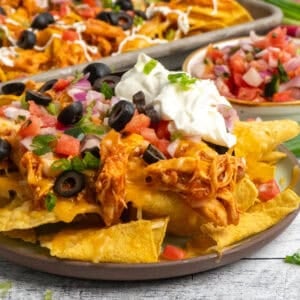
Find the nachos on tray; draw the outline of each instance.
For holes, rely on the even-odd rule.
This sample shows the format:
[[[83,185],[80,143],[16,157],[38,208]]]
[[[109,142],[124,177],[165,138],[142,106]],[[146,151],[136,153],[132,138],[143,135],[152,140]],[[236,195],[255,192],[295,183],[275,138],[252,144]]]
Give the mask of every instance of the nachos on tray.
[[[81,0],[77,1],[65,0],[60,1],[52,0],[41,1],[37,0],[0,0],[0,82],[6,81],[34,74],[52,69],[65,67],[100,59],[100,58],[135,50],[155,45],[168,43],[188,36],[251,21],[252,17],[246,9],[236,1],[228,0],[219,1],[217,6],[214,1],[209,0],[183,1],[153,1],[121,0],[113,1]],[[229,12],[235,11],[234,16]]]

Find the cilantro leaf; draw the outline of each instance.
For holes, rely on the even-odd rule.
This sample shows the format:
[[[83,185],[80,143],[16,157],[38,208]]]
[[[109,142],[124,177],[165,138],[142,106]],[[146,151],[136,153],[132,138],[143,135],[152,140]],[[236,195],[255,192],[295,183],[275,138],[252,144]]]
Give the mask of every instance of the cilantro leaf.
[[[282,64],[280,63],[282,62],[278,62],[278,70],[279,78],[281,82],[287,82],[289,79],[289,77]]]
[[[286,256],[285,258],[285,262],[288,263],[293,264],[300,265],[300,251],[293,254],[294,255]]]
[[[33,138],[31,146],[33,147],[33,153],[40,156],[41,155],[45,154],[52,151],[50,144],[55,141],[56,141],[56,137],[53,135],[48,134],[46,135],[38,135]]]
[[[57,199],[55,195],[52,193],[48,193],[45,198],[45,205],[48,211],[52,211],[54,208],[56,204]]]
[[[113,95],[114,97],[114,92],[110,85],[106,82],[103,82],[101,86],[100,91],[105,97],[107,99],[111,99]]]
[[[145,64],[143,69],[143,73],[147,75],[151,73],[152,70],[156,67],[157,63],[157,61],[153,59],[150,60]]]
[[[53,298],[53,292],[50,290],[46,290],[45,294],[44,295],[44,300],[52,300]]]

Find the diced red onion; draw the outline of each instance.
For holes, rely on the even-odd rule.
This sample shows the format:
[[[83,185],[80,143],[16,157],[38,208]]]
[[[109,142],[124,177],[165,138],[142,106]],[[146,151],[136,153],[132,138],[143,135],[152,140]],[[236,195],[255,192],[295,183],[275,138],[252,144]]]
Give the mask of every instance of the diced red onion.
[[[255,33],[255,31],[251,30],[249,34],[249,36],[252,42],[254,42],[264,39],[262,38]]]
[[[31,151],[32,149],[33,151],[32,142],[33,137],[31,136],[29,136],[25,138],[20,141],[20,142],[26,149]]]
[[[100,142],[100,138],[94,135],[87,135],[82,142],[82,147],[81,145],[80,151],[82,152],[88,149],[95,148],[93,147],[98,147],[99,149],[100,145],[99,147]]]
[[[91,90],[91,84],[88,80],[89,74],[85,74],[84,76],[75,83],[73,84],[71,88],[75,88],[87,91],[90,90]]]
[[[110,106],[109,104],[103,103],[99,101],[97,102],[96,103],[94,107],[95,112],[105,113],[106,112],[109,110]]]
[[[221,104],[217,106],[219,112],[221,113],[224,118],[226,127],[229,131],[230,132],[232,132],[234,125],[235,122],[239,120],[239,117],[237,111],[232,107],[227,105]]]
[[[223,75],[227,73],[228,75],[230,72],[230,71],[227,65],[215,65],[214,68],[214,72],[217,77],[223,76]]]
[[[297,69],[299,66],[300,68],[300,56],[296,56],[298,57],[294,57],[290,59],[290,60],[283,64],[283,66],[286,72],[287,72]]]
[[[91,103],[93,101],[104,101],[105,99],[104,95],[101,93],[94,90],[89,90],[86,95],[87,104]]]
[[[27,118],[30,116],[30,112],[27,110],[10,106],[6,108],[3,111],[4,114],[7,118],[15,120],[19,117],[21,116]]]
[[[110,101],[111,108],[113,106],[121,100],[117,97],[115,96],[114,95],[111,99],[111,103]]]
[[[68,95],[75,101],[85,101],[86,99],[87,92],[83,90],[76,88],[70,88],[67,92]]]
[[[242,42],[241,43],[241,48],[245,51],[247,51],[252,52],[253,50],[253,45],[248,42],[244,42],[246,41]]]
[[[47,134],[55,135],[57,131],[56,128],[52,127],[44,127],[46,128],[41,128],[40,130],[40,134],[43,135],[49,135]]]
[[[174,157],[175,153],[180,141],[181,140],[177,139],[175,140],[168,145],[167,150],[171,157]]]
[[[281,92],[287,90],[291,88],[300,88],[300,76],[297,76],[293,78],[292,79],[285,83],[280,84],[279,88],[279,92]]]
[[[250,67],[248,71],[242,76],[243,80],[249,85],[253,87],[257,87],[261,85],[264,80],[263,79],[260,75],[260,74],[255,68],[251,67]]]

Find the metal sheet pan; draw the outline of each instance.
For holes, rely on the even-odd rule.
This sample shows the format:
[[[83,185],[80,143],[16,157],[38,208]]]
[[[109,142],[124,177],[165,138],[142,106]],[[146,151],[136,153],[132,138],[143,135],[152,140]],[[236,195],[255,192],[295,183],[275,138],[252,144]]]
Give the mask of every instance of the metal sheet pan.
[[[280,9],[274,6],[264,2],[256,0],[240,0],[239,2],[246,7],[254,19],[253,21],[233,26],[228,27],[224,29],[217,30],[188,37],[166,44],[159,45],[146,48],[140,50],[114,56],[102,58],[103,59],[96,61],[107,64],[114,72],[121,72],[131,67],[136,61],[137,57],[140,52],[143,52],[160,61],[167,68],[171,70],[180,69],[185,58],[194,50],[210,43],[233,37],[248,35],[251,30],[254,30],[256,33],[261,34],[265,33],[270,29],[280,24],[282,20],[283,15]],[[74,73],[75,71],[81,71],[88,63],[78,65],[49,71],[22,79],[23,82],[29,79],[40,81],[44,81],[55,78],[67,76]],[[12,81],[21,81],[19,79]]]

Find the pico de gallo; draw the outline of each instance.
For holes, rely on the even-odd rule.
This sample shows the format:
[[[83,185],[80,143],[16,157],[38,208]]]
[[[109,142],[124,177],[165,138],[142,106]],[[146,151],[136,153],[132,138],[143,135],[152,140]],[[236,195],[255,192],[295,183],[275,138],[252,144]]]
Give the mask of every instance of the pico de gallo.
[[[201,78],[209,78],[214,80],[220,93],[227,98],[257,102],[281,102],[292,101],[300,99],[300,44],[287,35],[287,28],[281,27],[277,27],[262,37],[258,36],[253,32],[250,33],[249,39],[242,39],[237,43],[221,47],[215,46],[212,44],[208,46],[202,65],[197,65],[198,70],[194,69],[194,75]]]

